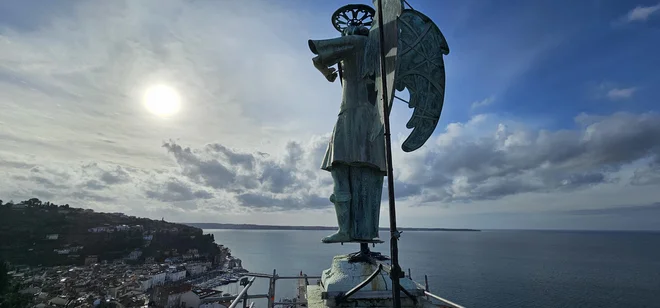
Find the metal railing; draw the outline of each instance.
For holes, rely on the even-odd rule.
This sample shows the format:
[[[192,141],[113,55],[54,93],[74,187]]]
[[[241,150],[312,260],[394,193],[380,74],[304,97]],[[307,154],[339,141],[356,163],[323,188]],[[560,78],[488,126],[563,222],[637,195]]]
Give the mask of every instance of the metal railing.
[[[426,296],[437,300],[454,308],[465,308],[465,307],[443,298],[430,292],[429,290],[428,279],[427,275],[425,275],[425,285],[422,285],[415,281],[411,277],[410,270],[409,268],[408,273],[409,278],[418,286],[416,287],[423,289]],[[391,275],[392,267],[388,264],[380,260],[372,260],[373,263],[377,264],[386,272]],[[413,298],[409,292],[403,288],[400,290],[409,297]]]
[[[244,274],[246,276],[251,277],[242,290],[234,298],[228,308],[236,308],[239,303],[243,301],[243,307],[247,308],[247,299],[254,299],[265,298],[269,301],[267,307],[272,308],[283,305],[290,306],[297,306],[305,304],[307,302],[275,302],[275,289],[277,280],[289,280],[293,279],[304,280],[305,285],[309,285],[309,279],[320,279],[320,276],[309,276],[302,274],[299,276],[278,276],[276,270],[273,270],[273,274],[251,273]],[[383,271],[391,274],[391,266],[385,262],[379,261],[375,261],[379,268],[366,279],[349,291],[336,297],[335,300],[339,303],[345,301],[369,283]],[[434,299],[442,303],[444,307],[459,308],[465,308],[465,307],[430,292],[428,284],[428,278],[425,274],[425,285],[421,285],[420,283],[413,281],[417,287],[423,290],[423,294],[428,298]],[[267,294],[251,295],[247,295],[247,291],[253,284],[256,278],[269,278],[269,290]],[[417,299],[407,290],[401,287],[401,292],[416,303]],[[253,308],[255,302],[250,302],[249,308]],[[410,269],[407,276],[410,278]]]
[[[239,302],[243,302],[245,307],[247,307],[246,303],[247,299],[266,298],[268,301],[268,307],[270,308],[281,305],[292,305],[296,306],[302,303],[292,302],[275,302],[275,289],[277,280],[287,280],[298,279],[296,280],[304,279],[305,283],[309,285],[309,279],[320,279],[320,276],[309,276],[305,274],[298,276],[278,276],[276,270],[274,270],[272,275],[260,273],[246,273],[244,276],[252,277],[238,295],[231,297],[233,300],[228,308],[236,308]],[[269,290],[267,294],[263,295],[246,295],[249,288],[252,285],[256,278],[269,278]],[[249,307],[252,308],[255,302],[252,302]]]
[[[451,306],[451,307],[458,308],[466,308],[453,302],[436,295],[430,292],[425,290],[424,293],[427,296],[435,299]]]

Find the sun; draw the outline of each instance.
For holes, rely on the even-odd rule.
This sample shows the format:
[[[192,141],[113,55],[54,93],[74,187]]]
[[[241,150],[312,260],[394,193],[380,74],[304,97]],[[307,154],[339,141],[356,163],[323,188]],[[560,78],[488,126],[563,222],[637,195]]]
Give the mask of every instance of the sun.
[[[180,96],[174,88],[164,85],[156,85],[148,88],[145,93],[144,100],[145,107],[152,113],[158,116],[165,117],[176,114],[180,109]]]

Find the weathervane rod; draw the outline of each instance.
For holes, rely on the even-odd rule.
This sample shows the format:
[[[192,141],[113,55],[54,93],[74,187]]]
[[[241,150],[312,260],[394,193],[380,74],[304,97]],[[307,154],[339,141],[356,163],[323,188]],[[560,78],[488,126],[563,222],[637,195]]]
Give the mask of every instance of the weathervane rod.
[[[396,223],[396,215],[394,189],[393,170],[392,162],[391,141],[389,114],[389,105],[387,84],[386,77],[384,37],[384,32],[382,6],[382,0],[378,0],[378,20],[380,47],[380,67],[381,73],[382,93],[384,125],[384,133],[386,149],[386,160],[387,170],[390,230],[391,267],[390,274],[392,282],[393,307],[398,308],[401,306],[400,299],[400,287],[399,283],[400,275],[400,268],[398,260],[398,240],[399,234]]]

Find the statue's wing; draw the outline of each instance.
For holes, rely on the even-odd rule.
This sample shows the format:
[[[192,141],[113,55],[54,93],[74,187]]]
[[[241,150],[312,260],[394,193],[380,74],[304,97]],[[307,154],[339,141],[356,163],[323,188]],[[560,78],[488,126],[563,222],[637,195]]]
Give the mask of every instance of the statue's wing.
[[[405,9],[400,15],[398,22],[399,33],[398,58],[397,62],[398,68],[396,75],[395,88],[400,91],[407,87],[410,96],[409,107],[414,109],[413,114],[405,127],[414,129],[402,145],[402,149],[406,152],[414,151],[423,145],[432,134],[439,120],[443,105],[445,89],[445,74],[443,56],[449,54],[449,47],[442,33],[430,18],[415,10]]]
[[[385,48],[385,64],[386,84],[388,91],[388,106],[391,106],[394,94],[394,84],[396,76],[397,64],[398,32],[399,34],[397,19],[403,10],[403,0],[372,0],[376,11],[365,49],[365,57],[363,63],[364,67],[363,72],[363,77],[368,78],[373,78],[377,94],[376,105],[380,120],[375,122],[371,129],[370,136],[372,141],[379,136],[383,129],[383,114],[382,87],[380,63],[381,54],[380,49],[380,31],[384,34],[382,43]],[[379,26],[379,11],[382,11],[383,23],[383,30]],[[383,7],[378,7],[379,1]]]

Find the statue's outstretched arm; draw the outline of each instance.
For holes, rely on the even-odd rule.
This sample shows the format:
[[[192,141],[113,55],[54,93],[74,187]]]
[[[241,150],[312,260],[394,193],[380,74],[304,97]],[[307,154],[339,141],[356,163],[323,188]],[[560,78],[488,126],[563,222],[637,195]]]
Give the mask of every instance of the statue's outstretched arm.
[[[314,66],[331,82],[335,80],[337,76],[337,71],[332,66],[339,63],[346,57],[356,52],[358,52],[365,43],[367,38],[366,36],[353,35],[349,35],[336,38],[323,40],[308,40],[308,44],[311,52],[317,55],[313,60]]]

